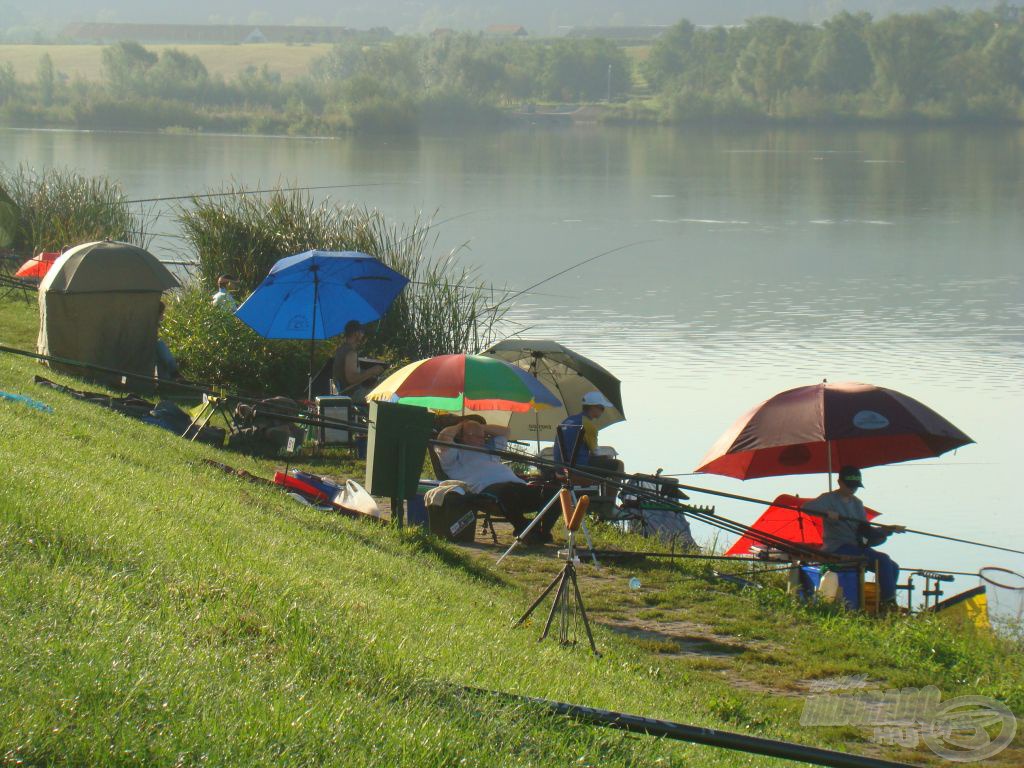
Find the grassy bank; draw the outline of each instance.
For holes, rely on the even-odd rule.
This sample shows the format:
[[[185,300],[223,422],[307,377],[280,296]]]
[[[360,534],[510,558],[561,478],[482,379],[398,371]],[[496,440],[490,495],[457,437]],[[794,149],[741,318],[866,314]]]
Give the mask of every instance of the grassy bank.
[[[959,636],[925,620],[876,622],[796,606],[773,589],[750,591],[716,579],[703,565],[583,568],[581,587],[595,618],[602,657],[537,641],[538,624],[515,631],[508,627],[558,565],[549,551],[514,558],[510,569],[493,570],[494,553],[455,548],[412,532],[402,533],[309,510],[278,493],[219,473],[201,463],[211,457],[268,477],[274,466],[201,446],[31,384],[36,363],[0,355],[0,390],[30,395],[55,408],[48,414],[0,400],[0,449],[7,477],[0,490],[0,751],[4,764],[531,765],[783,765],[775,761],[597,729],[459,693],[452,683],[530,694],[806,743],[938,764],[927,750],[884,749],[869,742],[870,733],[841,728],[802,728],[798,724],[806,678],[863,673],[884,685],[938,685],[947,696],[970,692],[998,695],[1020,712],[1024,709],[1020,648],[1003,642]],[[29,349],[36,334],[34,307],[8,301],[0,304],[0,343]],[[1020,765],[1020,749],[1003,753],[994,764]],[[601,532],[604,544],[624,544],[612,532]],[[644,583],[636,592],[627,587],[633,573]],[[681,624],[698,645],[681,643]]]

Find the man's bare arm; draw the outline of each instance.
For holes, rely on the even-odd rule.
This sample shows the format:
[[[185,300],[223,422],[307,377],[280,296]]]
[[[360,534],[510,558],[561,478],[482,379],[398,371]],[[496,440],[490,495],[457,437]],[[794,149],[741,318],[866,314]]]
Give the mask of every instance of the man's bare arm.
[[[455,443],[457,438],[461,436],[462,421],[443,429],[438,433],[437,438],[438,441],[450,443]]]

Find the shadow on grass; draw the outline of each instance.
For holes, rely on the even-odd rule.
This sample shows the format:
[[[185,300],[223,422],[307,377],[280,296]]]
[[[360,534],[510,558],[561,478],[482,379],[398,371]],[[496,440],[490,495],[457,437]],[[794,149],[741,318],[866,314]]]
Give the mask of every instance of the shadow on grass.
[[[368,520],[357,520],[364,525],[357,527],[339,527],[339,520],[350,519],[340,514],[325,511],[322,518],[313,519],[300,514],[292,514],[284,505],[274,504],[258,507],[259,512],[276,516],[308,532],[350,538],[369,548],[391,555],[405,554],[415,556],[424,554],[434,556],[446,566],[463,571],[468,575],[490,585],[507,587],[510,583],[497,575],[485,566],[474,561],[469,555],[457,551],[441,540],[415,529],[407,528],[401,533],[389,532],[382,527],[387,524]],[[270,490],[270,483],[261,478],[254,478],[258,486]],[[316,511],[315,507],[304,507],[295,502],[295,513],[305,509]],[[216,464],[210,469],[223,471],[232,468]],[[236,470],[226,476],[247,477],[236,475]]]
[[[456,550],[442,540],[421,531],[407,528],[401,535],[399,547],[414,555],[427,554],[435,557],[448,567],[460,570],[473,577],[493,586],[508,586],[509,582],[502,578],[485,566],[473,560],[470,555]],[[397,548],[387,546],[383,539],[367,537],[364,532],[353,532],[363,543],[393,554]]]

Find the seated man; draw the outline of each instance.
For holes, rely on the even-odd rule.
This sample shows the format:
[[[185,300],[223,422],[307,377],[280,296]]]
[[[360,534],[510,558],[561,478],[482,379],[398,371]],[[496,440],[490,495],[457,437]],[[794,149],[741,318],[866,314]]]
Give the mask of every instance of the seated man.
[[[211,300],[212,305],[220,308],[228,312],[234,312],[238,306],[238,301],[229,291],[237,287],[237,284],[234,277],[230,275],[224,274],[218,277],[217,284],[217,291],[212,295]]]
[[[158,379],[165,380],[180,380],[181,378],[178,365],[176,360],[165,341],[162,339],[158,338],[156,344],[156,357],[155,374]],[[163,320],[166,308],[165,304],[161,301],[158,308],[158,326]]]
[[[357,352],[365,337],[364,327],[357,321],[348,321],[345,327],[343,343],[336,350],[333,358],[331,379],[335,382],[337,390],[334,394],[350,396],[355,403],[363,403],[374,382],[384,371],[384,367],[377,364],[362,370]]]
[[[490,494],[498,499],[517,536],[527,527],[526,513],[538,511],[546,499],[543,488],[528,485],[496,456],[452,447],[438,449],[441,465],[448,478],[465,482],[471,492]],[[437,440],[455,445],[461,443],[471,447],[501,450],[506,449],[508,428],[483,423],[472,416],[440,431]],[[529,543],[544,543],[552,540],[550,531],[558,516],[549,513],[530,533]]]
[[[871,547],[883,543],[890,533],[904,531],[905,527],[896,525],[888,526],[868,525],[863,502],[855,496],[856,490],[863,486],[860,469],[850,466],[843,466],[838,475],[838,490],[826,493],[802,505],[803,512],[822,518],[823,536],[823,549],[826,553],[865,557],[867,569],[876,572],[881,602],[890,605],[895,603],[899,566],[886,554]]]
[[[597,454],[599,429],[597,421],[611,404],[604,395],[596,390],[583,395],[581,412],[569,417],[562,421],[557,430],[557,438],[554,444],[554,461],[559,464],[572,462],[575,450],[575,460],[574,465],[582,469],[606,470],[621,473],[624,467],[623,462],[611,456]]]

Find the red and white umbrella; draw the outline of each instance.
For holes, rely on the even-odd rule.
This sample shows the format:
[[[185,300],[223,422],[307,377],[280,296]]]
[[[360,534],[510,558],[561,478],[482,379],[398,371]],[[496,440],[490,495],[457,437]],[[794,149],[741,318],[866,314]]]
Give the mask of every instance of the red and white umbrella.
[[[896,391],[867,384],[823,382],[782,392],[756,406],[740,418],[721,436],[701,462],[696,471],[744,479],[837,471],[844,464],[863,468],[938,456],[974,441],[950,422],[915,399]]]

